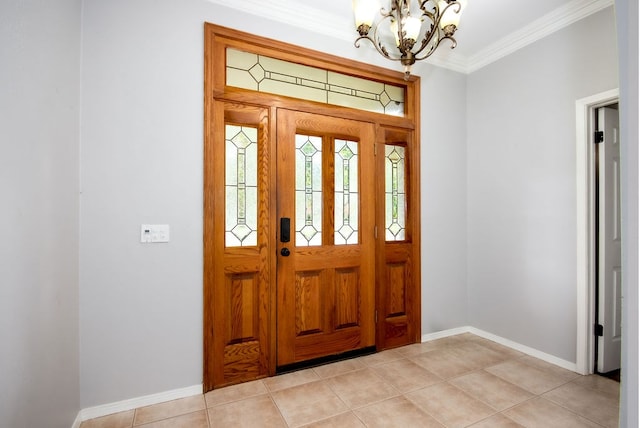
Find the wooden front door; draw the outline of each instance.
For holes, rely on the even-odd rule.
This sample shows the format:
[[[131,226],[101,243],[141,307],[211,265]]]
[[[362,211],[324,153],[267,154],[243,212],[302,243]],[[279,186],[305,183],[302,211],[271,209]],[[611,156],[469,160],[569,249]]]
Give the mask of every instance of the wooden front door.
[[[282,366],[375,345],[375,287],[374,268],[375,246],[374,232],[375,220],[375,164],[374,160],[375,128],[370,123],[280,109],[278,113],[277,140],[277,208],[279,223],[277,255],[277,366]]]

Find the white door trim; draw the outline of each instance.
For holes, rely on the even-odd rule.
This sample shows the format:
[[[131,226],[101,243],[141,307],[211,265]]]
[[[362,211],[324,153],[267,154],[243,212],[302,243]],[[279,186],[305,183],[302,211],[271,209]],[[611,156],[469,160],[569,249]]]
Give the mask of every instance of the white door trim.
[[[593,333],[595,306],[595,270],[593,265],[595,246],[595,218],[594,214],[595,204],[593,193],[593,181],[595,176],[594,165],[594,111],[598,108],[619,101],[619,89],[613,89],[592,96],[576,100],[576,193],[577,271],[577,328],[576,367],[578,372],[582,374],[593,374],[594,348],[594,338]]]

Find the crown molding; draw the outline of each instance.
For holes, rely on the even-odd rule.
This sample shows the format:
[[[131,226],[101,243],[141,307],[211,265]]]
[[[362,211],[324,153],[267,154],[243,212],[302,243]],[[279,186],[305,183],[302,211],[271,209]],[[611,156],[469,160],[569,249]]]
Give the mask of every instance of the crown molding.
[[[444,68],[464,74],[468,74],[468,60],[465,56],[458,53],[454,50],[449,49],[445,46],[444,50],[442,47],[435,51],[425,62],[438,67]]]
[[[561,6],[517,31],[506,36],[483,49],[469,58],[466,72],[471,73],[555,32],[614,4],[614,0],[574,0]]]
[[[509,34],[470,57],[466,57],[454,52],[435,52],[427,61],[436,66],[467,74],[471,73],[561,29],[594,13],[613,5],[615,0],[572,0],[513,33]],[[207,0],[211,3],[289,25],[349,42],[353,42],[356,36],[352,16],[345,17],[297,3],[293,0],[272,0],[268,2],[261,0],[247,0],[231,2],[227,0]]]
[[[271,0],[267,2],[263,0],[247,0],[231,2],[227,0],[207,0],[211,3],[237,10],[242,12],[301,28],[320,34],[347,41],[354,42],[356,33],[352,16],[344,17],[315,8],[297,3],[293,0]]]

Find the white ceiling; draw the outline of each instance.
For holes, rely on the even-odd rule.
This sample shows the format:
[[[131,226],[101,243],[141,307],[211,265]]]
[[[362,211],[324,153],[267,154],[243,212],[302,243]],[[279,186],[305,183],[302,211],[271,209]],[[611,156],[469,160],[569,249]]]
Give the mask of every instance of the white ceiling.
[[[436,65],[467,73],[471,72],[578,20],[614,4],[614,0],[469,0],[456,35],[458,45],[454,50],[441,48],[428,60]],[[263,0],[247,0],[231,2],[227,0],[208,0],[215,3],[292,25],[299,25],[312,31],[351,41],[356,37],[350,0],[271,0],[267,3]],[[380,0],[382,4],[388,4],[389,0]]]

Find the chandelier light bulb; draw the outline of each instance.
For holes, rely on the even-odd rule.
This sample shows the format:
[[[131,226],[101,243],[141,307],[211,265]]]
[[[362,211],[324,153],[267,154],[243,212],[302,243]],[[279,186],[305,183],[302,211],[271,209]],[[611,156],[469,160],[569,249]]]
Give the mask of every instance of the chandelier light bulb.
[[[404,22],[403,28],[406,33],[405,38],[415,41],[417,41],[420,32],[422,21],[418,18],[407,16]]]
[[[440,27],[444,29],[451,24],[457,28],[459,26],[460,18],[463,11],[467,4],[467,0],[457,0],[458,5],[460,6],[452,5],[447,9],[448,2],[447,0],[440,0],[438,5],[441,12],[442,16],[440,23]]]
[[[370,28],[373,24],[376,13],[378,11],[377,7],[376,0],[352,0],[352,5],[353,9],[356,28],[363,26]]]

